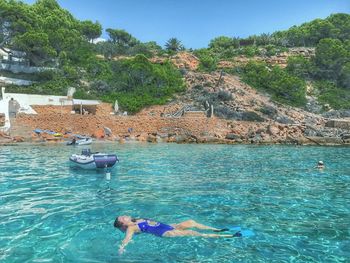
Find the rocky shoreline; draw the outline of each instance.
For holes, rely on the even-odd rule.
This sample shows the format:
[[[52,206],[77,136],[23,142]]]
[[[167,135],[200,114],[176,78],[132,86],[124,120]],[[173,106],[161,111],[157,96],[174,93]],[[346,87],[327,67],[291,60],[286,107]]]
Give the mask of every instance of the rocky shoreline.
[[[207,134],[196,135],[189,133],[166,133],[162,132],[144,133],[133,133],[121,135],[102,135],[102,129],[97,131],[100,136],[93,134],[94,142],[103,143],[126,143],[130,142],[149,143],[166,143],[189,144],[228,144],[232,145],[239,144],[270,145],[306,145],[329,146],[334,146],[345,145],[350,146],[350,133],[343,132],[339,134],[340,129],[331,129],[333,133],[338,133],[338,136],[330,136],[326,137],[318,136],[315,130],[316,136],[312,133],[308,136],[303,134],[311,128],[296,127],[290,127],[278,125],[276,126],[268,125],[266,129],[262,128],[255,130],[250,130],[245,134],[240,134],[232,132],[226,134],[225,136],[217,134],[213,135]],[[10,146],[29,143],[32,144],[64,144],[71,140],[72,136],[68,134],[58,138],[48,134],[39,135],[34,133],[29,137],[16,136],[12,137],[0,132],[0,146]],[[328,135],[331,135],[330,129],[328,129]],[[304,128],[304,132],[299,132],[303,130]]]

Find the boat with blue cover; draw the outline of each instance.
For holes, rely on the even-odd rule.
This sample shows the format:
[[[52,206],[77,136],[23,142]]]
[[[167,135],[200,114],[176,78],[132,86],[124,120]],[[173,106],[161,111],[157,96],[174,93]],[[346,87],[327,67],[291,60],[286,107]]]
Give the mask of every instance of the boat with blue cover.
[[[90,169],[88,170],[96,169],[111,168],[119,161],[116,154],[109,154],[96,152],[94,153],[91,152],[90,149],[84,149],[81,154],[72,154],[69,159],[71,163],[75,166],[85,169]]]

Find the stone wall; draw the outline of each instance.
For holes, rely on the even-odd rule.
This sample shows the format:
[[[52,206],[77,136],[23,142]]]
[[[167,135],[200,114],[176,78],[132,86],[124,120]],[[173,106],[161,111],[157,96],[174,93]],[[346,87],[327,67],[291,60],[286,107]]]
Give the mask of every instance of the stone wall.
[[[198,136],[204,133],[215,133],[216,130],[226,126],[226,122],[222,120],[214,118],[198,117],[194,118],[190,117],[174,118],[164,118],[156,116],[118,116],[112,115],[108,116],[86,115],[56,114],[54,113],[45,113],[47,114],[30,115],[20,114],[17,118],[17,124],[29,126],[32,129],[40,128],[41,129],[48,129],[63,133],[68,131],[81,134],[89,135],[93,135],[98,128],[109,127],[114,135],[123,135],[128,134],[128,128],[132,128],[134,134],[149,133],[155,133],[159,132],[164,133],[176,133],[181,134],[186,133]]]
[[[111,114],[110,113],[114,112],[114,110],[112,106],[112,104],[106,103],[100,103],[100,104],[96,106],[96,115],[100,116],[107,115],[107,116]]]
[[[326,127],[335,128],[343,129],[348,130],[350,130],[350,120],[330,120],[326,123]]]
[[[35,111],[36,113],[41,114],[49,114],[53,113],[60,114],[70,114],[72,110],[72,106],[66,106],[42,105],[31,105],[31,106]]]

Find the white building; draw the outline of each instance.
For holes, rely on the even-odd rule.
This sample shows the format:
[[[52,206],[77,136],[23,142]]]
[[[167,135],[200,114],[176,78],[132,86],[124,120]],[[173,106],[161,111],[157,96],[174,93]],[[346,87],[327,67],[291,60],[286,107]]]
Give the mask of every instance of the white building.
[[[33,114],[37,114],[31,105],[41,105],[64,106],[72,106],[72,110],[78,106],[82,109],[83,106],[92,105],[96,106],[96,105],[100,104],[100,101],[94,100],[79,100],[71,99],[71,97],[63,96],[41,95],[30,94],[10,93],[6,93],[3,86],[1,91],[0,106],[0,113],[5,113],[5,125],[2,127],[0,127],[0,130],[7,131],[9,130],[11,126],[10,122],[9,105],[9,101],[12,99],[18,102],[20,106],[18,113]]]

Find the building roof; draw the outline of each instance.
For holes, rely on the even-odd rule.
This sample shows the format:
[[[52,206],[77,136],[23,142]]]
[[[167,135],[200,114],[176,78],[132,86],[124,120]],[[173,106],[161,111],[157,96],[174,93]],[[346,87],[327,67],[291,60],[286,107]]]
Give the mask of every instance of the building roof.
[[[97,100],[87,100],[73,99],[73,105],[98,105],[101,103]]]

